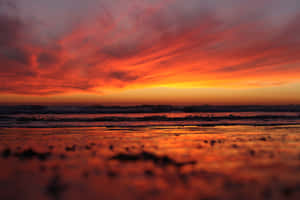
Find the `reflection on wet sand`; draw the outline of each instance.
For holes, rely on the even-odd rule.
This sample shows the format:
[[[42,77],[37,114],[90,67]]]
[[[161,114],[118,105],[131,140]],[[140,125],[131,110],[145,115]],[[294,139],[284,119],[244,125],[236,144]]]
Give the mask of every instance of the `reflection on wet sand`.
[[[209,127],[193,126],[131,127],[67,128],[4,128],[0,130],[0,149],[1,153],[0,164],[0,199],[148,199],[300,199],[300,125],[292,126],[222,126]]]

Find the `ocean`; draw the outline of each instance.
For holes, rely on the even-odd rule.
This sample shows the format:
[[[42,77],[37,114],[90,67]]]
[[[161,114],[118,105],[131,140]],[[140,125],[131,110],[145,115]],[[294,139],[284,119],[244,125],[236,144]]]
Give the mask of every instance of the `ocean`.
[[[300,199],[300,125],[298,107],[259,107],[209,107],[194,107],[192,108],[163,106],[117,107],[92,107],[72,106],[68,107],[46,106],[11,106],[0,109],[0,199],[22,199],[26,200],[37,199],[79,199],[155,199],[159,200],[166,199],[243,199],[248,200],[259,199]]]

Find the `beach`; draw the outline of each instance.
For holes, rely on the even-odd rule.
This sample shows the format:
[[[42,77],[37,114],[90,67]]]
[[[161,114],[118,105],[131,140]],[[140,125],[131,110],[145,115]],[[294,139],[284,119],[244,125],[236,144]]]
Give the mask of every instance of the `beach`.
[[[157,126],[95,127],[31,128],[0,128],[0,147],[1,153],[0,164],[0,199],[250,199],[300,199],[300,125],[265,125],[259,126],[251,125],[181,126],[155,125]]]

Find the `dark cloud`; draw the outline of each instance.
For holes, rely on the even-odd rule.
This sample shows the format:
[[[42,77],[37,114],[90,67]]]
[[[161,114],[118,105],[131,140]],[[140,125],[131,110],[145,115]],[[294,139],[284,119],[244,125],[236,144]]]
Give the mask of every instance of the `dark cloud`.
[[[115,79],[126,82],[130,82],[138,79],[138,76],[134,75],[131,75],[130,73],[122,71],[114,71],[110,73],[109,73],[108,77],[112,77],[110,78]]]
[[[22,25],[21,21],[17,18],[15,17],[11,17],[3,15],[2,16],[0,12],[0,46],[6,46],[16,44],[16,43],[19,38],[20,30],[22,29]]]
[[[31,71],[30,67],[32,63],[31,53],[23,46],[25,38],[22,36],[25,31],[25,27],[22,21],[16,14],[16,7],[13,0],[9,2],[7,1],[1,1],[0,4],[0,62],[1,64],[0,71],[2,74],[9,75],[17,74],[25,77],[31,74],[36,74]],[[4,8],[8,12],[4,12]]]
[[[58,64],[61,60],[62,59],[60,53],[58,52],[53,52],[49,51],[51,52],[41,52],[37,57],[37,61],[42,68],[46,66]]]
[[[19,47],[6,47],[2,48],[4,47],[0,48],[0,59],[2,58],[3,60],[12,61],[28,66],[32,65],[31,64],[31,56],[29,52],[24,49],[23,49]]]

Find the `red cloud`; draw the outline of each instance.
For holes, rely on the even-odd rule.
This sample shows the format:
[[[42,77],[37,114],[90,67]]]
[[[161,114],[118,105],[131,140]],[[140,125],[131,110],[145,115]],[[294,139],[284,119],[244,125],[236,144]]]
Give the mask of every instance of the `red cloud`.
[[[131,86],[140,87],[155,85],[174,84],[190,82],[215,86],[253,86],[253,79],[256,87],[268,83],[286,83],[300,79],[300,42],[299,38],[300,32],[299,14],[285,24],[274,26],[260,15],[250,15],[245,18],[239,18],[239,10],[234,11],[238,14],[234,19],[222,18],[210,9],[201,9],[196,6],[188,12],[179,6],[179,1],[167,1],[168,5],[158,2],[128,6],[115,17],[109,8],[103,8],[99,15],[74,24],[71,30],[67,30],[50,40],[39,42],[29,29],[37,25],[30,23],[26,23],[22,19],[15,16],[4,14],[0,15],[0,92],[5,93],[30,94],[52,94],[76,91],[100,91],[107,88],[115,88]]]

